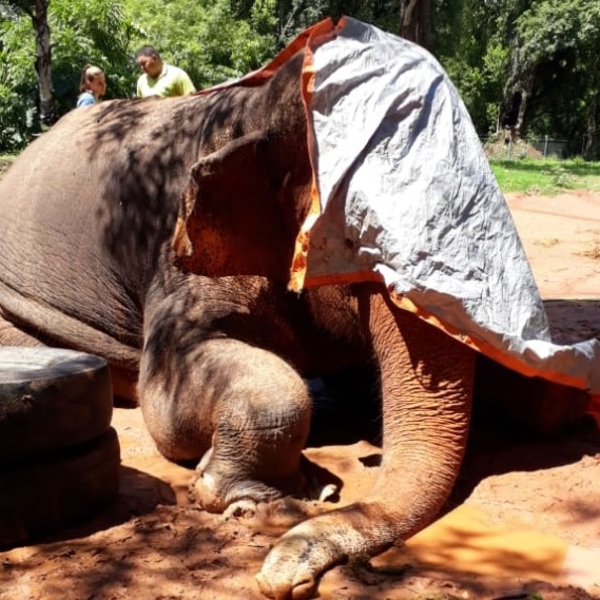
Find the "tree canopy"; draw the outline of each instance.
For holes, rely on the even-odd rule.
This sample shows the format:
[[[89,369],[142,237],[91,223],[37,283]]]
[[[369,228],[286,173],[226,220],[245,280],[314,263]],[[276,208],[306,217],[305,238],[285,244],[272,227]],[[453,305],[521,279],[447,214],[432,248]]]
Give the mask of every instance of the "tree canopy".
[[[349,15],[421,44],[438,58],[456,85],[481,136],[497,133],[514,136],[546,136],[568,140],[587,158],[598,158],[597,125],[599,114],[600,73],[596,65],[600,47],[600,3],[596,0],[84,0],[0,0],[0,151],[18,150],[34,135],[74,106],[81,69],[89,62],[105,69],[107,80],[107,98],[133,97],[138,71],[133,58],[136,49],[147,42],[157,47],[164,59],[185,69],[199,89],[239,76],[262,65],[305,27],[327,16]]]

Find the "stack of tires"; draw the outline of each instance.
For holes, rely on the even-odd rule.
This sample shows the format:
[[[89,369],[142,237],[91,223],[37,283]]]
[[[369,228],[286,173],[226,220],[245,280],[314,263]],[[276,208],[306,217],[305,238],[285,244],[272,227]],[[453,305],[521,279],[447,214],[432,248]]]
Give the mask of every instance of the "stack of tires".
[[[117,498],[120,458],[120,450],[115,430],[110,426],[113,405],[110,376],[106,362],[99,357],[63,349],[0,347],[0,547],[13,546],[68,526],[74,525],[96,514],[111,504]]]

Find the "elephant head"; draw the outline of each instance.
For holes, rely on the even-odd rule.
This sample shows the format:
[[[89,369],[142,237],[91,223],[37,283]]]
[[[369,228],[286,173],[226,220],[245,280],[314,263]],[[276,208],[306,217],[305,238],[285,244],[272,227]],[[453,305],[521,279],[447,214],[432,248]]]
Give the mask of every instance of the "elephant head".
[[[382,281],[353,284],[348,303],[326,307],[323,314],[338,315],[357,309],[364,339],[368,340],[379,369],[383,411],[383,457],[381,477],[370,495],[360,502],[309,520],[288,531],[269,553],[258,579],[261,591],[271,598],[304,598],[313,594],[318,576],[327,568],[354,555],[377,554],[397,540],[407,538],[428,524],[435,516],[451,490],[461,464],[469,426],[475,352],[411,314],[396,307]],[[314,207],[312,195],[314,180],[308,148],[305,110],[300,89],[302,53],[277,73],[287,81],[285,96],[263,106],[268,117],[260,128],[237,138],[195,163],[182,203],[172,246],[180,268],[206,276],[259,275],[278,282],[288,282],[292,261],[304,221]],[[327,316],[321,326],[328,328]]]

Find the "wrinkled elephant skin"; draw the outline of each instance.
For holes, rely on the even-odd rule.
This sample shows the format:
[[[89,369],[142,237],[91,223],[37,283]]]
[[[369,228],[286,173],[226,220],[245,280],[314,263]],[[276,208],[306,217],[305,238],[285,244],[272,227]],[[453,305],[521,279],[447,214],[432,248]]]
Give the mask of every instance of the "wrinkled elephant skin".
[[[0,183],[0,345],[58,345],[105,356],[112,367],[115,394],[137,398],[157,447],[170,459],[199,461],[195,490],[206,508],[219,511],[239,500],[269,501],[300,484],[299,459],[309,429],[310,405],[303,378],[373,361],[379,374],[383,416],[383,461],[380,481],[364,501],[311,519],[290,530],[269,553],[258,579],[261,592],[272,598],[311,597],[323,570],[354,555],[373,555],[430,523],[450,492],[462,460],[469,425],[474,353],[433,327],[392,306],[383,285],[323,286],[296,295],[286,290],[295,239],[309,208],[311,179],[304,109],[299,90],[302,55],[296,56],[262,87],[237,85],[215,93],[163,100],[112,101],[68,114],[24,152]]]

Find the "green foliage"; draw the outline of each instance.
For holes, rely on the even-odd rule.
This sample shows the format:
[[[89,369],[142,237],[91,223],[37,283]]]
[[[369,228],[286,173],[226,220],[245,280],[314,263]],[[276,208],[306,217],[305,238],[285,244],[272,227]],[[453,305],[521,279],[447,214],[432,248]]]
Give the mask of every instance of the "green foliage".
[[[462,95],[480,134],[484,135],[496,130],[499,120],[514,92],[519,91],[526,96],[524,119],[520,132],[521,136],[546,135],[556,139],[577,140],[580,149],[585,138],[593,145],[600,117],[600,73],[596,60],[600,52],[600,3],[595,0],[451,0],[436,0],[435,25],[437,54]]]
[[[56,112],[59,117],[74,107],[76,101],[81,71],[85,64],[92,63],[105,69],[107,77],[107,98],[131,95],[132,82],[136,75],[129,48],[130,40],[136,29],[125,17],[122,4],[114,0],[52,0],[48,17],[51,33],[53,82]],[[4,17],[0,19],[0,151],[13,151],[23,147],[40,129],[38,114],[38,97],[35,64],[35,37],[31,19],[26,13],[17,11],[17,4],[23,7],[27,2],[13,3],[13,10],[4,12]]]
[[[11,19],[2,19],[0,33],[0,150],[4,152],[12,152],[21,148],[26,144],[32,134],[38,129],[36,116],[37,84],[35,77],[30,75],[33,68],[34,44],[31,22],[28,17],[18,17]]]
[[[277,20],[275,27],[276,42],[278,50],[282,48],[297,35],[306,28],[328,16],[336,16],[328,14],[328,6],[330,3],[323,0],[275,0],[275,12]]]
[[[125,16],[122,4],[113,0],[53,0],[50,20],[53,48],[53,77],[56,100],[59,114],[63,114],[73,107],[77,98],[80,74],[85,64],[94,64],[105,70],[107,82],[106,99],[132,96],[132,83],[137,75],[129,47],[131,38],[138,30]]]
[[[510,55],[510,49],[497,38],[497,20],[492,5],[488,7],[476,0],[444,0],[437,3],[435,28],[437,55],[462,96],[477,130],[483,135],[496,130],[500,107],[502,101]]]
[[[175,64],[187,71],[197,88],[202,88],[234,78],[259,67],[275,54],[275,0],[260,0],[251,4],[244,19],[238,17],[238,12],[244,12],[239,4],[233,7],[229,0],[166,0],[152,0],[141,2],[129,0],[126,12],[132,21],[138,24],[138,33],[132,41],[132,53],[141,45],[148,43],[156,47],[165,61]],[[180,18],[182,14],[186,15],[185,19]]]
[[[72,109],[77,95],[80,71],[87,62],[103,67],[107,76],[107,98],[132,97],[139,72],[133,58],[136,49],[146,42],[156,46],[166,61],[184,68],[199,89],[240,76],[263,65],[304,28],[328,16],[336,20],[343,14],[374,24],[388,32],[398,32],[400,0],[53,0],[48,4],[52,49],[52,72],[57,115]],[[466,104],[477,130],[483,136],[496,131],[506,98],[525,81],[531,85],[522,135],[533,134],[565,139],[589,140],[593,148],[600,112],[600,71],[597,67],[597,57],[600,53],[600,1],[590,0],[433,0],[433,24],[436,56],[445,67]],[[36,0],[0,0],[0,150],[20,148],[39,128],[34,34],[29,12]]]
[[[146,43],[156,46],[164,59],[186,70],[198,88],[210,86],[242,75],[263,65],[304,29],[328,16],[337,20],[343,13],[383,27],[396,25],[397,1],[367,0],[339,1],[315,0],[163,0],[126,0],[126,15],[137,24],[140,35],[136,36],[134,46],[138,47]]]
[[[275,3],[269,0],[254,5],[248,20],[236,19],[227,0],[218,0],[206,9],[204,23],[200,26],[199,41],[204,51],[205,61],[199,83],[202,87],[219,83],[224,80],[240,76],[259,67],[272,57],[275,52],[274,20],[268,17]]]
[[[516,76],[532,78],[534,85],[527,121],[530,132],[550,134],[556,137],[579,138],[595,133],[597,121],[600,117],[600,73],[598,69],[597,58],[600,51],[600,3],[594,0],[542,0],[532,4],[516,18],[517,33],[515,51]]]
[[[545,0],[535,3],[521,14],[517,20],[517,26],[520,39],[520,63],[523,70],[531,69],[542,63],[548,62],[572,52],[580,56],[600,48],[598,33],[600,26],[600,4],[593,0]]]

